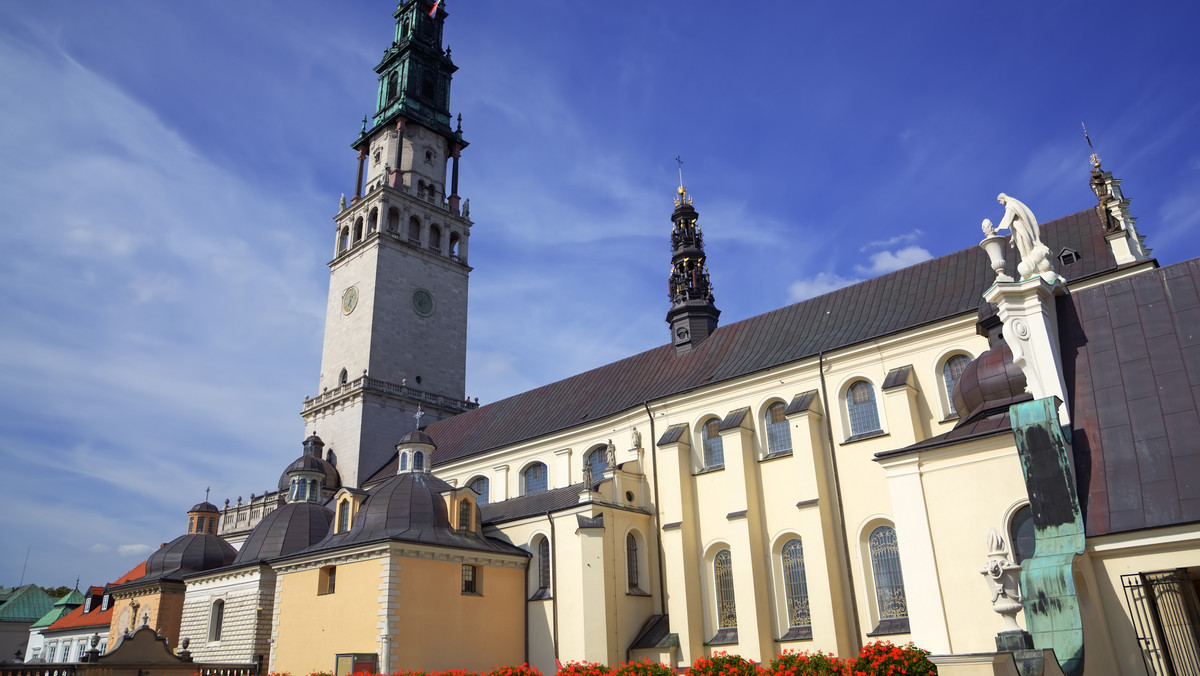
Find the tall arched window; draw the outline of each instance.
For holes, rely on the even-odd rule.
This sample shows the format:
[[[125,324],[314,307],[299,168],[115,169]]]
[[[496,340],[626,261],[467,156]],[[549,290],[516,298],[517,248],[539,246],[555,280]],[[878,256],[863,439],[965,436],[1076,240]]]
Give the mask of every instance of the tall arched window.
[[[852,437],[881,431],[878,412],[876,405],[874,391],[872,385],[863,379],[851,385],[846,392],[846,408]]]
[[[338,251],[341,252],[347,250],[349,245],[350,230],[348,226],[342,228],[338,242]]]
[[[958,413],[955,408],[953,395],[954,389],[957,383],[971,359],[964,355],[958,354],[953,356],[945,362],[942,369],[943,379],[947,401],[947,410],[952,416]]]
[[[626,540],[627,576],[628,586],[629,590],[639,590],[638,549],[637,539],[633,533],[628,533]]]
[[[350,500],[344,500],[339,504],[338,515],[338,525],[337,532],[345,532],[349,530],[350,510]]]
[[[418,246],[420,245],[421,227],[419,219],[416,216],[410,217],[408,237],[410,243]]]
[[[399,459],[399,470],[403,471],[408,469],[408,454],[401,452]]]
[[[425,457],[423,451],[415,451],[413,454],[413,461],[412,465],[414,471],[424,471],[424,464]]]
[[[429,242],[428,247],[432,250],[440,252],[441,248],[441,231],[439,227],[435,225],[431,225],[430,230]]]
[[[737,628],[736,608],[732,570],[732,559],[730,550],[724,549],[717,552],[713,562],[718,630]]]
[[[482,505],[488,504],[489,484],[489,480],[485,477],[480,476],[469,482],[468,486],[480,496],[476,500],[477,504]]]
[[[388,77],[387,84],[386,100],[390,101],[391,99],[395,98],[398,92],[398,73],[394,70]]]
[[[787,421],[785,416],[786,406],[781,402],[776,402],[770,405],[765,414],[764,425],[767,442],[767,449],[769,454],[777,454],[790,453],[792,449],[791,440]]]
[[[459,247],[460,239],[458,233],[451,233],[449,241],[449,256],[455,260],[460,260]]]
[[[907,618],[908,614],[898,551],[896,533],[893,527],[886,525],[875,528],[871,533],[868,541],[880,620]]]
[[[782,550],[782,563],[788,623],[789,628],[811,627],[811,617],[804,563],[802,543],[800,538],[788,540]]]
[[[585,460],[586,465],[590,468],[593,485],[598,484],[602,477],[605,470],[608,469],[607,448],[605,445],[599,445],[589,452]],[[592,488],[591,486],[586,488]]]
[[[551,581],[551,571],[550,548],[549,541],[546,537],[541,537],[537,546],[538,568],[538,591],[544,594],[549,592]]]
[[[352,244],[356,244],[362,241],[364,232],[363,231],[363,220],[361,216],[356,219],[354,226]]]
[[[339,384],[346,384],[348,381],[348,372],[346,369],[342,369],[339,375]]]
[[[387,220],[387,228],[389,232],[398,232],[400,220],[400,214],[398,208],[392,207],[388,209]]]
[[[367,234],[375,232],[378,226],[378,209],[373,207],[368,217],[367,226]]]
[[[720,468],[724,466],[722,441],[719,432],[720,418],[711,418],[704,423],[701,429],[704,469]]]
[[[1018,509],[1012,516],[1009,526],[1009,539],[1011,544],[1013,560],[1019,564],[1033,556],[1036,550],[1036,542],[1031,507],[1027,504]]]
[[[548,486],[547,467],[542,463],[538,462],[531,465],[522,472],[524,491],[525,496],[545,491]]]
[[[210,619],[209,641],[220,641],[223,622],[224,607],[225,603],[224,600],[219,599],[212,604]]]
[[[469,500],[464,499],[459,502],[458,519],[458,529],[462,531],[471,531],[471,505]]]

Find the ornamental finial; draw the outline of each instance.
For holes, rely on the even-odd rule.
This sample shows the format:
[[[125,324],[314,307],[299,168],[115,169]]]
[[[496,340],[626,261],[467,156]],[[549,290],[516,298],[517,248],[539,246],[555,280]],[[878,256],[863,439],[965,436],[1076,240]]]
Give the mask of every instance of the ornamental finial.
[[[1098,171],[1101,167],[1101,160],[1099,156],[1095,151],[1095,149],[1091,141],[1086,128],[1086,124],[1081,123],[1084,135],[1089,147],[1092,152],[1090,156],[1090,162],[1094,169]]]

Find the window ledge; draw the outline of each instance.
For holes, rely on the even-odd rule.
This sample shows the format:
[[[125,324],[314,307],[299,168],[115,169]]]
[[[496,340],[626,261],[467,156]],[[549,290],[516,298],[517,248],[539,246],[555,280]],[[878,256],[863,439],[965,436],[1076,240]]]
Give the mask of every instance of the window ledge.
[[[885,436],[889,434],[881,430],[872,431],[850,436],[850,437],[844,440],[843,445],[867,440]]]
[[[549,589],[542,588],[535,591],[533,595],[527,600],[531,601],[537,601],[551,599],[552,595]]]
[[[955,422],[960,419],[960,415],[956,412],[948,415],[939,422],[942,424]]]
[[[877,636],[904,634],[911,633],[908,617],[892,618],[881,620],[874,630],[866,635],[872,637]]]
[[[812,640],[812,630],[811,626],[791,627],[788,632],[774,641],[776,642],[782,642],[808,640]]]
[[[706,467],[695,472],[694,472],[693,476],[694,476],[721,471],[725,469],[723,463],[722,465],[710,467]]]
[[[466,596],[483,597],[483,594],[480,592],[467,592],[465,591],[461,593],[462,596]]]
[[[626,593],[627,596],[644,597],[649,597],[653,596],[650,593],[646,592],[635,586],[628,589]]]
[[[769,453],[762,457],[758,462],[765,462],[782,458],[793,456],[793,451],[789,450],[785,451]]]
[[[703,644],[706,646],[723,645],[732,645],[738,643],[738,632],[736,627],[720,629],[716,635],[711,639]]]

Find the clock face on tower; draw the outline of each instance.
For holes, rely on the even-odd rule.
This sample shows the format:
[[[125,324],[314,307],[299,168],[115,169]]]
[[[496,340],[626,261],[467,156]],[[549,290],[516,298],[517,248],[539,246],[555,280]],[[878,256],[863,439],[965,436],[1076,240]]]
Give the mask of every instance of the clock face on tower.
[[[428,316],[432,314],[434,309],[434,301],[432,295],[427,290],[419,289],[414,292],[412,299],[412,304],[415,311],[422,316]]]
[[[350,314],[356,307],[359,294],[356,286],[351,286],[344,291],[342,295],[342,307],[344,314]]]

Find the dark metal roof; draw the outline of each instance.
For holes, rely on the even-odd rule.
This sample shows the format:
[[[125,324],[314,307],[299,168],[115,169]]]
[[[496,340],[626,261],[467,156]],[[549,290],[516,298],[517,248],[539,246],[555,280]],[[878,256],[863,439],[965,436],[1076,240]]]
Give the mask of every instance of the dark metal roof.
[[[451,527],[442,493],[454,489],[449,484],[426,472],[408,472],[396,475],[372,488],[367,498],[354,516],[350,530],[340,533],[330,533],[321,542],[301,552],[305,554],[360,544],[390,540],[421,543],[463,549],[504,553],[524,553],[518,547],[471,532],[459,531]]]
[[[798,395],[790,402],[785,412],[785,415],[792,415],[798,413],[815,409],[815,405],[819,392],[816,390],[809,390]]]
[[[426,432],[418,429],[414,429],[405,434],[400,440],[398,444],[409,444],[413,443],[422,444],[426,444],[431,446],[435,446],[434,442]]]
[[[330,509],[312,502],[293,502],[276,509],[264,517],[253,529],[242,546],[233,562],[234,566],[285,556],[305,549],[322,540],[329,532],[334,516]]]
[[[653,615],[647,622],[628,648],[631,650],[679,647],[678,635],[669,631],[669,619],[667,614]]]
[[[1200,258],[1075,292],[1058,300],[1059,325],[1066,380],[1072,411],[1072,442],[1079,494],[1088,536],[1200,521]]]
[[[745,407],[729,412],[718,427],[719,431],[723,431],[740,427],[750,411],[750,407]]]
[[[649,401],[714,384],[912,328],[977,311],[983,290],[995,279],[982,249],[971,247],[720,328],[691,351],[680,355],[668,344],[431,424],[426,431],[439,444],[434,456],[435,465],[450,462],[606,417]],[[1067,246],[1081,253],[1078,261],[1059,270],[1071,282],[1117,268],[1103,236],[1103,224],[1092,207],[1084,211],[1043,224],[1043,238],[1052,251]]]
[[[206,501],[195,505],[189,510],[189,513],[204,512],[219,513],[218,507]]]
[[[218,536],[206,533],[192,533],[181,536],[162,546],[147,559],[145,566],[145,575],[122,586],[135,585],[153,581],[182,581],[184,576],[230,565],[237,556],[237,551],[227,542]]]
[[[294,471],[301,471],[320,472],[323,476],[321,487],[331,491],[337,490],[341,485],[339,473],[334,465],[318,455],[305,453],[294,461],[282,472],[278,484],[278,490],[285,495],[288,491],[290,486],[289,474]]]
[[[881,389],[885,390],[900,386],[906,385],[913,368],[912,364],[894,368],[887,373]]]
[[[585,489],[582,482],[569,486],[518,497],[481,506],[480,510],[484,524],[494,524],[556,511],[579,504],[579,494]]]
[[[678,442],[681,437],[686,433],[688,428],[687,424],[681,423],[670,426],[666,429],[656,445],[660,447],[669,444]]]

